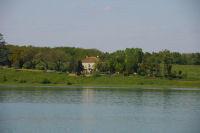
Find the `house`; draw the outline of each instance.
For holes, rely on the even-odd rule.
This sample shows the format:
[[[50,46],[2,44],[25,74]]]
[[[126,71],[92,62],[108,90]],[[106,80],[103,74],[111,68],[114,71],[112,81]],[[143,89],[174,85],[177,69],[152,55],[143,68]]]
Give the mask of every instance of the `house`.
[[[87,58],[82,60],[82,64],[84,68],[84,72],[87,73],[89,73],[95,70],[95,62],[99,61],[100,59],[97,57],[85,57]]]

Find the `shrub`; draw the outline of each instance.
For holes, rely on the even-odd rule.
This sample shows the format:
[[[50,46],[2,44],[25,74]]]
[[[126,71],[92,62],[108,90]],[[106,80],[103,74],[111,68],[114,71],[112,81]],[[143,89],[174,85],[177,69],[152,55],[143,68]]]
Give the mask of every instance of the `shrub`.
[[[5,76],[7,75],[3,75],[2,79],[0,80],[4,82],[8,81],[7,77]]]
[[[16,82],[19,80],[15,79],[12,81]]]
[[[144,85],[144,83],[143,82],[139,82],[138,85]]]
[[[3,82],[6,82],[7,80],[7,78],[5,74],[3,77]]]
[[[41,70],[45,70],[46,68],[44,63],[39,63],[36,65],[36,69]]]
[[[46,78],[45,78],[40,82],[43,84],[47,84],[52,82],[48,79]]]
[[[27,81],[23,79],[22,79],[18,82],[21,83],[26,83]]]
[[[178,72],[178,76],[176,76],[180,79],[184,78],[183,77],[182,72],[180,69]]]
[[[68,85],[72,85],[72,83],[68,81],[67,84]]]

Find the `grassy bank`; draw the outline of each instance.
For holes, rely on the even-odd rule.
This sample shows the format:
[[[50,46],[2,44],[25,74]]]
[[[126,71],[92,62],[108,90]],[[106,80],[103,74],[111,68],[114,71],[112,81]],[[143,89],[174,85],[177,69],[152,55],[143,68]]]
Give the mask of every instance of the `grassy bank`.
[[[136,76],[130,75],[132,76],[125,76],[120,75],[106,76],[107,75],[97,77],[89,76],[90,77],[76,76],[71,76],[65,73],[50,72],[34,71],[21,70],[11,69],[1,69],[0,72],[0,85],[57,85],[64,86],[68,85],[81,86],[125,86],[133,87],[131,86],[137,87],[141,86],[142,87],[175,87],[180,88],[178,87],[189,88],[200,88],[200,67],[198,66],[175,66],[174,69],[180,69],[180,67],[184,67],[183,71],[187,69],[187,77],[183,79],[175,79],[171,80],[163,78],[155,78]]]

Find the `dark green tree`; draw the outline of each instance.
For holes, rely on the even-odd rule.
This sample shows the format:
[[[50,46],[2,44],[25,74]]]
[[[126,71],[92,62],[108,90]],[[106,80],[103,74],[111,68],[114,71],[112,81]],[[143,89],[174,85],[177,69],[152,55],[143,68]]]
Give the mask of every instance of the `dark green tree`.
[[[51,61],[53,62],[51,62],[54,66],[55,69],[59,71],[62,71],[62,69],[64,65],[65,62],[69,61],[69,59],[67,55],[62,51],[60,50],[54,50],[56,49],[52,50],[50,54],[51,54]]]
[[[7,65],[8,63],[8,57],[9,51],[6,45],[6,43],[4,39],[3,40],[3,36],[0,32],[0,65]]]
[[[36,69],[44,70],[49,69],[49,64],[51,59],[50,58],[49,52],[48,51],[50,50],[46,50],[42,51],[39,51],[34,57],[34,59],[33,59],[36,64],[35,68],[36,66]]]
[[[137,62],[135,57],[133,56],[127,56],[125,60],[126,64],[126,72],[130,73],[137,72],[138,66],[138,62]]]
[[[166,77],[170,77],[171,75],[172,67],[173,59],[171,54],[169,50],[164,50],[163,53],[163,57],[164,71],[164,76]]]
[[[9,54],[8,58],[11,63],[13,67],[18,68],[22,68],[24,63],[24,58],[23,54],[24,48],[20,47],[15,47],[10,50],[10,54]]]
[[[23,52],[23,58],[24,62],[23,67],[26,68],[34,69],[36,64],[35,60],[34,59],[35,55],[37,55],[38,51],[38,49],[37,48],[32,46],[29,46],[25,48]]]
[[[192,60],[194,65],[200,65],[200,53],[193,53],[192,55],[193,59]]]
[[[79,59],[77,67],[77,75],[80,76],[82,71],[84,70],[84,68],[81,61]]]

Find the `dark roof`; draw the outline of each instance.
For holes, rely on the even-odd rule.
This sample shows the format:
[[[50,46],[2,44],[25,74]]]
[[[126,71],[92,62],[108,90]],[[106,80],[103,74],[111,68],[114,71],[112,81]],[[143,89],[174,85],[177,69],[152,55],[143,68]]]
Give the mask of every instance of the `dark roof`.
[[[100,60],[98,59],[100,58],[94,57],[87,57],[87,58],[82,60],[82,63],[93,63]]]

